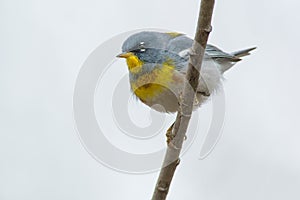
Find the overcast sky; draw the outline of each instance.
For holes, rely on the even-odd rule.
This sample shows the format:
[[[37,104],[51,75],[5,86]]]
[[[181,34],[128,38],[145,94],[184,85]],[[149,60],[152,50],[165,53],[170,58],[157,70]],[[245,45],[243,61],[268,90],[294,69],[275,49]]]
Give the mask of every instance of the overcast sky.
[[[98,46],[114,36],[127,31],[144,28],[157,28],[177,31],[193,36],[199,8],[199,1],[160,0],[146,1],[130,0],[90,1],[73,1],[63,0],[41,1],[1,0],[0,5],[0,125],[0,200],[59,200],[70,199],[74,200],[125,199],[150,199],[158,172],[138,175],[118,172],[101,164],[88,153],[81,143],[76,130],[73,115],[73,95],[76,79],[83,63]],[[238,64],[225,75],[224,87],[226,99],[226,115],[221,138],[213,152],[205,160],[199,160],[202,133],[206,132],[211,112],[211,103],[201,107],[199,136],[183,157],[170,191],[169,199],[176,200],[188,199],[223,200],[265,200],[300,199],[300,149],[299,96],[300,74],[299,44],[300,28],[299,1],[293,0],[280,1],[262,0],[229,0],[216,2],[213,19],[213,30],[208,41],[228,52],[248,47],[257,46],[258,50]],[[120,148],[135,153],[151,151],[151,145],[140,140],[128,144],[130,136],[107,136],[109,140]],[[140,103],[133,101],[130,114],[136,124],[147,124],[144,111],[148,111]],[[164,128],[157,137],[161,139],[156,145],[155,149],[163,148]],[[121,74],[126,71],[125,61],[116,61],[114,65],[119,67]]]

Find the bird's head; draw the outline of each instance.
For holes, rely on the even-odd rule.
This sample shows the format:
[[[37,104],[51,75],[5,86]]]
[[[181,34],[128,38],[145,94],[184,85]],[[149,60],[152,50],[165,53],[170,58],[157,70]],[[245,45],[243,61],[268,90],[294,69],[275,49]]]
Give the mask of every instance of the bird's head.
[[[128,68],[131,73],[138,73],[144,64],[153,63],[158,63],[163,62],[165,49],[168,43],[171,38],[171,36],[167,34],[158,32],[140,32],[129,37],[123,44],[122,49],[122,53],[116,56],[120,58],[125,58],[127,62]]]

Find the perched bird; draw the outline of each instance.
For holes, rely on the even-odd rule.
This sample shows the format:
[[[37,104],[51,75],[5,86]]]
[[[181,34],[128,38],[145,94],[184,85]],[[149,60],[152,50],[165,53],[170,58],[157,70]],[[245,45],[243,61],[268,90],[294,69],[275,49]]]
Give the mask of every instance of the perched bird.
[[[180,95],[183,89],[186,79],[186,75],[189,59],[189,51],[193,44],[193,40],[185,35],[180,33],[171,32],[167,33],[159,32],[143,31],[130,36],[123,44],[122,49],[122,53],[116,57],[125,58],[128,65],[130,85],[133,92],[143,103],[161,112],[176,112],[178,108]],[[250,48],[230,53],[226,53],[214,46],[208,44],[206,48],[200,74],[199,84],[194,102],[194,110],[202,104],[216,91],[217,91],[223,77],[223,73],[229,69],[243,57],[250,54],[249,52],[256,48]]]

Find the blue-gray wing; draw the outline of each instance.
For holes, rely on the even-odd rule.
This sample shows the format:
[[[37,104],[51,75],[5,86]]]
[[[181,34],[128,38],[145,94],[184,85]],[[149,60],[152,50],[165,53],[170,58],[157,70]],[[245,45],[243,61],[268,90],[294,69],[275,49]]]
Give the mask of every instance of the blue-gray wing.
[[[167,50],[171,52],[177,53],[178,54],[183,51],[187,50],[192,47],[193,41],[193,40],[185,35],[180,35],[170,40],[167,46]]]
[[[193,44],[193,40],[185,35],[180,35],[170,40],[168,44],[167,45],[167,50],[178,55],[184,59],[180,60],[184,62],[182,63],[177,63],[178,65],[178,70],[181,71],[186,71],[187,65],[187,64],[189,57],[190,48],[191,48]],[[223,72],[227,70],[231,67],[237,62],[241,60],[239,57],[234,54],[227,53],[216,47],[212,45],[208,44],[207,45],[206,47],[204,59],[208,60],[212,60],[218,64],[222,67],[221,71]]]
[[[176,37],[169,41],[169,42],[167,45],[167,50],[177,53],[180,55],[184,56],[188,55],[188,50],[192,47],[193,41],[193,40],[185,35],[181,35],[177,37]],[[207,44],[205,52],[205,57],[210,57],[216,59],[224,59],[232,61],[239,61],[240,59],[236,56],[232,54],[228,53],[225,52],[215,46],[211,45],[212,44]],[[186,54],[182,53],[185,52],[186,52]]]
[[[216,47],[212,45],[208,44],[207,43],[206,49],[206,53],[209,57],[213,58],[218,61],[218,60],[222,60],[222,59],[227,61],[236,62],[241,60],[240,58],[233,55],[234,54],[227,53]]]

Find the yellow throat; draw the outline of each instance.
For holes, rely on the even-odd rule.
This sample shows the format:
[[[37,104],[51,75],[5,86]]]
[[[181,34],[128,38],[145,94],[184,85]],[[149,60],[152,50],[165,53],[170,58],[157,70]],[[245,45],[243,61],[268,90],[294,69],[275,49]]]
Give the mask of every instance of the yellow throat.
[[[125,56],[128,68],[131,73],[138,73],[142,67],[143,63],[144,64],[137,56],[132,53],[127,53],[126,58]]]

